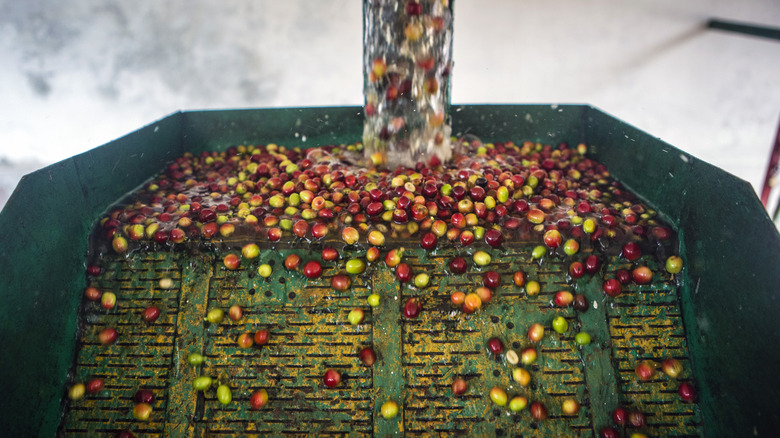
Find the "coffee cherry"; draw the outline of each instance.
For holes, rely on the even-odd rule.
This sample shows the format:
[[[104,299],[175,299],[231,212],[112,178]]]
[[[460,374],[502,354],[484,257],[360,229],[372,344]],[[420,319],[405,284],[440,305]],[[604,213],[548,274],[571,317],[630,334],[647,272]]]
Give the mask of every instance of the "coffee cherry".
[[[404,316],[408,319],[412,319],[416,318],[419,314],[421,309],[417,298],[409,298],[406,302],[403,309]]]
[[[465,259],[461,257],[457,257],[450,261],[449,266],[450,271],[455,274],[462,274],[466,272],[467,266]]]
[[[332,388],[337,387],[341,380],[341,374],[337,371],[333,369],[327,369],[323,377],[323,382],[328,388]]]
[[[604,281],[602,286],[603,290],[608,296],[612,297],[616,297],[620,295],[621,289],[621,283],[615,278],[611,278]]]
[[[453,382],[451,387],[453,395],[458,396],[462,395],[467,391],[468,387],[466,380],[461,377],[457,377]]]
[[[669,358],[664,360],[661,365],[662,370],[665,374],[671,378],[677,378],[683,370],[682,364],[677,360],[673,358]]]
[[[612,418],[615,423],[620,426],[625,426],[628,421],[628,412],[624,407],[619,407],[614,410],[612,414]]]
[[[502,353],[504,349],[504,345],[502,341],[500,339],[496,338],[492,338],[488,341],[487,346],[488,349],[492,354],[497,355]]]
[[[526,397],[522,396],[516,396],[511,399],[509,403],[509,407],[512,412],[518,412],[526,408],[528,401]]]
[[[573,308],[579,312],[583,312],[583,313],[587,311],[590,305],[586,297],[582,294],[575,294],[573,301]]]
[[[502,388],[498,387],[492,387],[489,393],[490,398],[493,402],[495,404],[499,406],[506,406],[508,398],[506,392]]]
[[[681,257],[677,256],[671,256],[666,260],[665,267],[668,273],[672,274],[676,274],[681,272],[683,265],[683,261]]]
[[[311,260],[305,264],[303,269],[303,273],[307,278],[311,279],[315,279],[320,277],[322,273],[322,268],[320,262],[315,260]]]
[[[641,412],[637,411],[630,411],[628,415],[628,423],[631,427],[638,428],[644,427],[646,423],[645,415]]]
[[[532,402],[529,409],[531,413],[532,418],[538,421],[541,421],[547,418],[548,414],[546,407],[540,402]]]
[[[694,386],[688,382],[681,382],[678,388],[678,392],[682,400],[687,403],[691,403],[695,401],[696,395]]]
[[[380,409],[382,417],[386,419],[391,419],[397,416],[399,409],[399,407],[397,403],[393,401],[388,401],[382,404]]]
[[[265,406],[268,402],[268,394],[265,389],[261,389],[252,393],[250,397],[250,409],[256,410],[260,409]]]
[[[359,351],[359,355],[361,362],[366,366],[373,366],[376,361],[376,355],[372,347],[365,347]]]

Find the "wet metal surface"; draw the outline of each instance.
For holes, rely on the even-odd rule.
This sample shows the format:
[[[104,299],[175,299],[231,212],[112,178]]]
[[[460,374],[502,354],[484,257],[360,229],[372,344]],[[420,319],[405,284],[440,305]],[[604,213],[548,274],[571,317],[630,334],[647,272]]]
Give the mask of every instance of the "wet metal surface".
[[[114,258],[94,283],[99,289],[117,293],[116,308],[107,311],[94,302],[83,306],[83,330],[73,381],[104,378],[104,390],[68,404],[62,431],[68,436],[112,436],[117,430],[128,429],[138,436],[491,436],[591,436],[610,422],[612,410],[619,405],[644,411],[648,425],[640,430],[650,436],[698,436],[702,433],[698,406],[682,402],[677,394],[678,382],[692,380],[676,284],[648,255],[641,260],[656,272],[651,285],[627,285],[618,298],[607,298],[601,290],[601,273],[572,281],[567,275],[569,258],[549,258],[541,263],[530,261],[531,246],[492,251],[493,263],[483,268],[471,266],[465,275],[451,275],[444,267],[456,253],[454,249],[430,253],[418,249],[405,251],[404,258],[414,273],[428,272],[432,279],[424,290],[401,284],[383,262],[370,263],[364,274],[352,277],[352,287],[343,293],[330,288],[330,277],[345,270],[346,254],[336,262],[323,262],[323,277],[313,280],[285,269],[282,262],[289,250],[263,250],[255,261],[244,260],[236,272],[223,268],[222,254],[146,253]],[[527,337],[528,326],[536,321],[545,325],[545,337],[537,344],[538,360],[527,367],[532,383],[525,389],[512,380],[512,365],[487,353],[486,340],[496,336],[515,351],[534,344]],[[498,270],[502,281],[492,300],[471,316],[450,305],[450,294],[457,290],[468,292],[481,285],[484,270]],[[516,413],[492,403],[487,393],[494,386],[545,404],[550,415],[543,421],[534,420],[527,409]],[[633,369],[640,360],[660,360],[675,356],[686,369],[676,381],[659,372],[649,382],[639,382]],[[198,375],[208,375],[231,387],[233,401],[225,406],[217,401],[214,388],[198,394],[190,384]],[[587,295],[592,306],[585,313],[552,305],[552,298],[560,289]],[[133,419],[133,396],[139,388],[152,389],[156,398],[149,422]],[[235,303],[243,307],[243,319],[212,324],[204,320],[209,308],[227,309]],[[238,335],[266,328],[272,333],[267,345],[241,349],[237,344]],[[529,296],[512,282],[512,274],[519,269],[541,284],[540,295]],[[419,297],[423,309],[418,319],[405,319],[402,308],[408,297]],[[250,410],[249,395],[259,389],[267,389],[270,402],[261,410]],[[120,334],[116,343],[107,347],[97,342],[98,331],[114,326]],[[342,372],[342,384],[332,389],[323,386],[322,377],[328,367]],[[358,352],[365,346],[374,346],[378,360],[372,368],[361,364]],[[150,304],[161,308],[161,317],[151,325],[141,320],[140,312]],[[387,399],[399,402],[399,416],[384,420],[379,409]],[[451,383],[457,375],[467,379],[470,389],[460,397],[452,396]],[[564,415],[560,403],[569,397],[579,401],[581,408],[576,415]],[[561,335],[550,329],[551,320],[559,315],[567,319],[569,330]],[[594,341],[581,349],[573,342],[577,331],[588,331]],[[631,264],[615,257],[601,272],[608,275]],[[352,326],[346,315],[356,307],[366,311],[363,322]],[[304,261],[321,258],[317,249],[294,249]],[[205,355],[206,364],[194,368],[186,360],[191,352]],[[257,275],[258,264],[271,263],[274,271],[268,279]],[[381,296],[380,306],[371,308],[365,299],[373,292]],[[159,287],[163,277],[174,280],[171,290]],[[470,261],[469,249],[456,252]]]

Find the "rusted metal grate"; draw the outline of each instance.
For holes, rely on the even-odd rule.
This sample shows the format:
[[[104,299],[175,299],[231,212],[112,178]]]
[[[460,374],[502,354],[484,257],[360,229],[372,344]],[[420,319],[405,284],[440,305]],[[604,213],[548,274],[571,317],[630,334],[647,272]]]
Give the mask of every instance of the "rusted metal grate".
[[[640,360],[679,359],[689,374],[688,354],[676,287],[648,255],[640,261],[656,271],[652,285],[628,286],[617,299],[603,295],[600,275],[573,280],[566,274],[570,258],[551,257],[541,262],[530,260],[531,247],[519,246],[493,253],[493,262],[485,269],[472,268],[462,276],[449,275],[444,268],[454,255],[471,256],[466,248],[433,251],[407,250],[403,259],[416,272],[430,273],[430,286],[421,290],[399,283],[385,263],[375,262],[363,274],[352,276],[352,288],[342,293],[330,288],[331,276],[344,272],[345,259],[364,255],[359,251],[342,251],[342,260],[323,263],[323,276],[313,281],[283,267],[284,256],[295,251],[305,260],[319,259],[320,245],[303,248],[275,248],[262,251],[260,257],[231,272],[222,265],[222,253],[154,252],[115,256],[95,285],[118,294],[118,307],[108,312],[95,303],[85,303],[82,314],[83,331],[74,371],[74,382],[99,377],[105,380],[104,390],[69,404],[62,430],[68,436],[109,435],[126,428],[141,436],[386,436],[403,433],[407,436],[590,436],[608,421],[612,409],[619,404],[645,412],[648,424],[640,430],[652,436],[700,436],[701,428],[697,405],[680,402],[676,381],[661,374],[649,382],[638,382],[633,369]],[[484,345],[492,337],[499,337],[507,347],[519,350],[532,344],[527,337],[528,326],[536,321],[546,326],[546,335],[538,345],[539,359],[529,367],[533,382],[525,389],[512,381],[512,366],[503,358],[491,358]],[[491,302],[470,317],[449,305],[451,292],[476,288],[487,268],[500,272],[502,283]],[[527,409],[516,414],[492,404],[487,394],[492,386],[506,387],[509,396],[522,395],[545,404],[550,415],[543,422],[532,419]],[[197,375],[209,375],[231,386],[233,401],[225,407],[217,401],[213,390],[197,393],[190,384]],[[140,388],[152,389],[156,397],[150,422],[139,422],[132,417],[133,395]],[[553,295],[562,289],[585,294],[593,306],[586,312],[552,306]],[[210,308],[227,309],[236,303],[244,309],[242,320],[210,324],[203,319]],[[238,335],[264,328],[272,332],[269,344],[244,350],[235,343]],[[541,284],[540,295],[530,296],[512,283],[512,274],[519,269]],[[404,301],[418,296],[424,311],[412,321],[401,316]],[[251,392],[266,388],[270,401],[264,409],[252,411],[248,402]],[[120,332],[118,342],[108,347],[97,342],[97,332],[110,325]],[[400,415],[391,421],[381,417],[378,407],[391,398],[401,405]],[[327,368],[338,369],[344,377],[340,386],[329,390],[321,382]],[[371,344],[377,352],[378,362],[370,368],[360,364],[358,350]],[[140,320],[140,312],[152,303],[162,309],[161,317],[151,325]],[[469,382],[469,392],[454,398],[450,385],[457,375]],[[581,402],[577,415],[563,415],[560,403],[569,397]],[[569,330],[561,335],[550,329],[551,320],[560,314],[569,322]],[[367,315],[361,325],[349,325],[347,314],[358,307]],[[581,330],[592,334],[592,345],[577,347],[573,334]],[[631,265],[613,256],[603,269],[608,274]],[[203,353],[207,363],[197,370],[185,360],[190,353]],[[266,279],[256,274],[259,263],[272,264],[273,274]],[[373,292],[383,297],[380,306],[372,309],[365,300]],[[163,289],[158,285],[163,278],[173,279],[173,288]],[[591,249],[574,257],[580,261]]]

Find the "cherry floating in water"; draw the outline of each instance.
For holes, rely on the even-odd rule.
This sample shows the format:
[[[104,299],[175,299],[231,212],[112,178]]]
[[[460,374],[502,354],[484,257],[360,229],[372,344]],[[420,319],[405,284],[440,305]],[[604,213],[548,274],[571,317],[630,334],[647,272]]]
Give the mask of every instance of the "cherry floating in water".
[[[315,260],[311,260],[305,264],[303,269],[303,273],[307,278],[311,279],[315,279],[321,276],[322,272],[322,268],[320,262]]]
[[[422,187],[422,192],[423,196],[430,199],[435,197],[438,192],[438,191],[435,184],[431,183],[427,183]]]
[[[216,214],[213,210],[209,209],[203,209],[198,212],[198,220],[202,223],[204,224],[216,220]]]
[[[369,262],[373,262],[377,260],[379,258],[380,254],[379,249],[376,247],[370,247],[366,252],[366,260]]]
[[[322,259],[325,261],[332,261],[338,259],[339,256],[337,250],[332,247],[325,247],[322,251]]]
[[[500,230],[494,229],[489,229],[485,234],[485,241],[490,247],[496,248],[500,246],[503,242],[503,235]]]
[[[422,248],[427,250],[431,250],[436,247],[437,240],[436,235],[431,232],[427,232],[421,237],[420,244]]]
[[[632,271],[632,276],[635,283],[640,284],[647,284],[652,281],[653,273],[647,266],[642,266],[637,268]]]
[[[349,276],[344,274],[336,274],[331,279],[331,287],[338,291],[343,291],[348,290],[351,284],[351,280]]]
[[[544,234],[543,239],[545,244],[550,248],[557,248],[561,245],[562,241],[562,236],[558,230],[549,230]]]
[[[667,240],[671,238],[671,230],[665,227],[659,227],[661,226],[657,227],[653,227],[651,231],[651,232],[656,239],[661,240]]]
[[[450,270],[455,274],[464,274],[467,268],[467,264],[465,259],[461,257],[457,257],[450,261],[449,266]]]
[[[396,276],[400,282],[404,283],[410,281],[412,272],[411,268],[408,264],[404,263],[400,263],[396,268]]]
[[[584,264],[584,268],[586,273],[591,274],[595,274],[600,268],[601,262],[596,255],[590,255],[585,258]]]
[[[582,294],[575,294],[573,302],[573,308],[580,312],[585,312],[589,309],[589,304],[587,298]]]
[[[579,261],[575,261],[570,264],[569,269],[569,275],[573,278],[579,278],[583,276],[585,272],[585,268],[583,264]]]
[[[557,307],[566,307],[574,301],[574,297],[572,293],[568,291],[560,291],[556,293],[554,298],[554,302]]]
[[[641,255],[641,250],[639,246],[636,242],[629,242],[622,246],[622,256],[630,261],[634,261],[640,258],[642,254]]]

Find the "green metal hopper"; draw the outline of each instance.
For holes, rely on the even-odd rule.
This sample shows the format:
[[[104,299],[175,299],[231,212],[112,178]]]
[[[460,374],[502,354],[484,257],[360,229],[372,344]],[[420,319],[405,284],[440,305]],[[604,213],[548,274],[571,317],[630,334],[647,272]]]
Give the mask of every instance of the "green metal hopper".
[[[780,336],[770,323],[780,311],[776,298],[780,280],[780,237],[750,185],[592,107],[576,105],[453,105],[453,133],[472,133],[487,141],[584,142],[619,181],[664,215],[679,233],[680,252],[687,263],[679,286],[665,275],[613,302],[605,302],[598,280],[577,282],[576,287],[599,305],[585,314],[566,313],[569,323],[588,330],[596,342],[579,352],[570,335],[544,338],[529,395],[545,401],[551,412],[544,422],[494,409],[486,395],[491,385],[510,385],[506,364],[483,360],[485,340],[496,333],[520,344],[529,323],[550,321],[550,294],[523,298],[510,287],[497,290],[497,302],[479,318],[466,319],[433,313],[414,323],[401,320],[399,306],[390,298],[373,311],[364,304],[370,289],[401,302],[415,293],[397,286],[382,269],[357,279],[349,296],[336,294],[323,282],[307,282],[278,268],[268,280],[255,277],[252,264],[232,273],[222,269],[219,248],[213,253],[154,252],[133,259],[106,256],[99,286],[121,292],[121,312],[103,313],[82,303],[89,232],[106,209],[162,170],[168,162],[186,152],[221,150],[240,144],[274,143],[302,147],[356,142],[362,133],[363,114],[359,107],[271,109],[177,113],[108,144],[25,176],[0,215],[0,332],[4,336],[0,374],[2,431],[9,436],[110,436],[127,427],[140,436],[329,436],[451,435],[494,436],[592,436],[609,423],[609,414],[619,403],[640,407],[649,416],[645,432],[652,436],[772,436],[780,418],[770,405],[780,380],[774,368]],[[684,363],[699,392],[697,404],[684,404],[674,397],[677,387],[661,378],[639,386],[630,376],[638,360],[672,355]],[[547,293],[566,283],[564,262],[554,261],[528,268],[529,247],[518,244],[502,254],[498,269],[505,280],[522,264]],[[234,403],[222,408],[212,393],[196,394],[189,384],[196,375],[183,359],[192,351],[205,354],[211,374],[227,376],[233,388]],[[91,376],[105,377],[106,389],[80,405],[65,402],[68,382]],[[241,326],[203,324],[207,308],[228,306],[240,296],[247,315]],[[242,352],[235,347],[235,337],[247,327],[274,327],[276,340],[262,349]],[[153,420],[140,424],[131,415],[133,393],[140,386],[156,391]],[[435,271],[452,253],[429,254],[411,250],[408,259],[416,271]],[[121,341],[107,349],[89,340],[108,323],[126,330]],[[132,320],[151,301],[167,310],[157,325],[139,328]],[[325,392],[317,381],[326,367],[341,369],[347,378],[340,389]],[[446,301],[445,289],[475,285],[476,276],[456,280],[434,273],[442,287],[426,299]],[[266,411],[252,412],[246,406],[249,391],[267,387],[272,401]],[[456,371],[474,383],[469,397],[452,399],[448,385]],[[265,248],[260,258],[279,267],[285,254],[293,250],[305,257],[315,248]],[[374,369],[356,365],[357,347],[372,343],[381,355]],[[392,421],[380,418],[379,407],[387,398],[401,401],[402,415]],[[578,416],[560,415],[559,402],[566,396],[584,401]],[[357,328],[344,324],[345,314],[357,306],[366,309],[367,320]],[[163,277],[174,280],[171,290],[156,286]],[[621,260],[612,258],[610,268],[619,268]]]

